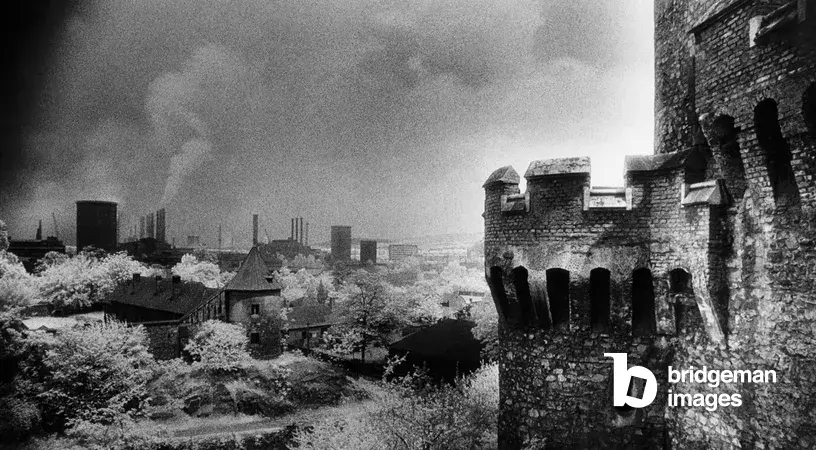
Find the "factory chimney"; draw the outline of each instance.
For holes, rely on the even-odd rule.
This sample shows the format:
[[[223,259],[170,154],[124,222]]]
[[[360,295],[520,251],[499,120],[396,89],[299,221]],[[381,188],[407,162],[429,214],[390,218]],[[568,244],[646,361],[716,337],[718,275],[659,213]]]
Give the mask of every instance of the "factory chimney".
[[[38,228],[36,232],[36,240],[42,240],[42,220],[39,220],[39,223]]]
[[[252,243],[253,247],[257,246],[258,244],[259,219],[259,218],[258,214],[253,214],[253,226]]]
[[[307,248],[309,244],[308,237],[309,239],[309,224],[307,221],[305,228],[305,242],[304,244]]]
[[[299,239],[300,244],[303,244],[304,240],[303,230],[304,232],[303,225],[303,218],[301,217],[299,218],[300,236],[300,241]]]
[[[139,219],[139,239],[142,239],[146,237],[146,217],[142,215]]]
[[[155,229],[155,216],[152,212],[147,215],[147,222],[146,226],[147,230],[147,237],[150,238],[156,238]]]
[[[156,213],[156,238],[158,242],[164,243],[166,240],[166,228],[165,209],[161,207]]]
[[[291,219],[291,225],[290,240],[294,240],[295,230],[295,219]]]

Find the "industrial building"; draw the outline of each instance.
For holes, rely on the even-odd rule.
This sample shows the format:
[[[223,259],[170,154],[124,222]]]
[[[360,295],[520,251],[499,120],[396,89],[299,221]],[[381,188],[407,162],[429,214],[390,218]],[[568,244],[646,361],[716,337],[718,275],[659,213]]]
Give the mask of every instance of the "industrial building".
[[[337,261],[350,261],[351,257],[351,226],[331,226],[331,252],[332,260]]]
[[[365,264],[370,262],[372,264],[377,264],[377,240],[360,240],[360,262]]]
[[[116,251],[118,240],[117,203],[106,201],[77,201],[77,220],[76,235],[77,250],[79,251],[89,246],[111,252]]]
[[[315,253],[308,245],[308,222],[304,222],[302,217],[291,219],[291,233],[289,239],[281,239],[269,240],[264,244],[257,243],[257,234],[258,226],[256,218],[253,221],[253,239],[263,260],[270,269],[275,269],[280,268],[281,264],[278,255],[281,255],[288,259],[292,259],[299,255],[308,256]]]
[[[417,245],[411,244],[392,244],[388,246],[389,260],[393,261],[397,261],[416,256],[420,253]]]
[[[33,272],[38,261],[50,252],[65,253],[66,249],[65,245],[56,236],[50,236],[42,240],[42,222],[40,221],[34,240],[20,240],[10,239],[8,251],[18,257],[18,258],[28,272]]]
[[[290,240],[296,241],[300,243],[305,246],[308,246],[308,242],[309,222],[305,223],[305,230],[304,227],[303,217],[297,218],[291,218],[291,229]]]
[[[194,250],[199,245],[190,245],[190,235],[187,239],[188,248],[178,248],[168,243],[166,237],[166,211],[163,207],[154,212],[139,217],[139,233],[138,238],[129,239],[120,246],[120,250],[124,250],[136,260],[150,264],[158,264],[164,266],[172,266],[180,262],[183,255]]]

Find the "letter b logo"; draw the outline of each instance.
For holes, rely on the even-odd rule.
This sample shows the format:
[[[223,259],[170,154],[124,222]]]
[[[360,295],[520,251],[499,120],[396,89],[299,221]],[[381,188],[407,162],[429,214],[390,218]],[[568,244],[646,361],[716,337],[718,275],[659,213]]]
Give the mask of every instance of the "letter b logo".
[[[657,382],[653,373],[644,367],[640,366],[634,366],[628,369],[627,357],[627,353],[604,353],[604,357],[611,357],[613,360],[613,405],[617,407],[621,407],[627,404],[632,407],[637,408],[642,408],[647,406],[653,402],[656,396],[657,390]],[[639,398],[630,396],[628,390],[632,377],[640,378],[645,380],[645,384],[643,389],[642,398]]]

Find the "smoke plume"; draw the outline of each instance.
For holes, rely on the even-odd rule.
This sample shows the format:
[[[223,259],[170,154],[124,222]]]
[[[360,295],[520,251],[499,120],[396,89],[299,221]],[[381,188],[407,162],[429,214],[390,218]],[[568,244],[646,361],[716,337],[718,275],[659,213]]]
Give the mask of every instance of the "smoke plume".
[[[431,0],[314,2],[299,0],[80,0],[70,12],[34,81],[27,78],[32,116],[28,126],[20,130],[19,158],[2,160],[0,187],[0,214],[16,237],[32,236],[39,219],[58,217],[60,236],[73,243],[76,199],[108,199],[118,201],[123,230],[132,230],[139,217],[164,205],[168,215],[168,238],[197,234],[212,244],[221,224],[226,242],[251,243],[249,217],[258,212],[272,237],[288,236],[288,217],[308,217],[315,243],[327,236],[331,224],[353,225],[355,236],[394,237],[482,229],[483,182],[494,168],[513,163],[521,173],[530,160],[571,155],[591,155],[594,167],[607,168],[618,180],[623,153],[650,153],[652,132],[651,54],[652,1]]]

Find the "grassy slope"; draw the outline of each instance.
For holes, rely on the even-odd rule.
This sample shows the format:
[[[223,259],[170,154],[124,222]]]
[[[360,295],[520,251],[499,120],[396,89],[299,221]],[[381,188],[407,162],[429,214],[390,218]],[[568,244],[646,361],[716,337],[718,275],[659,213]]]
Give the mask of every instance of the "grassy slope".
[[[146,419],[140,422],[140,426],[155,430],[157,434],[185,437],[209,434],[267,430],[285,426],[294,423],[308,423],[328,415],[353,413],[355,409],[363,408],[361,402],[374,387],[373,383],[351,379],[340,369],[328,363],[294,354],[285,354],[271,361],[255,361],[246,370],[234,374],[216,375],[194,370],[171,370],[151,383],[149,389],[154,393],[156,406],[152,408],[151,415],[154,419]],[[285,370],[289,387],[285,395],[273,389],[274,374]],[[202,406],[189,414],[184,412],[185,405],[194,396],[203,397]],[[271,405],[260,412],[252,410],[256,404]],[[241,403],[240,399],[248,397],[251,401]]]

